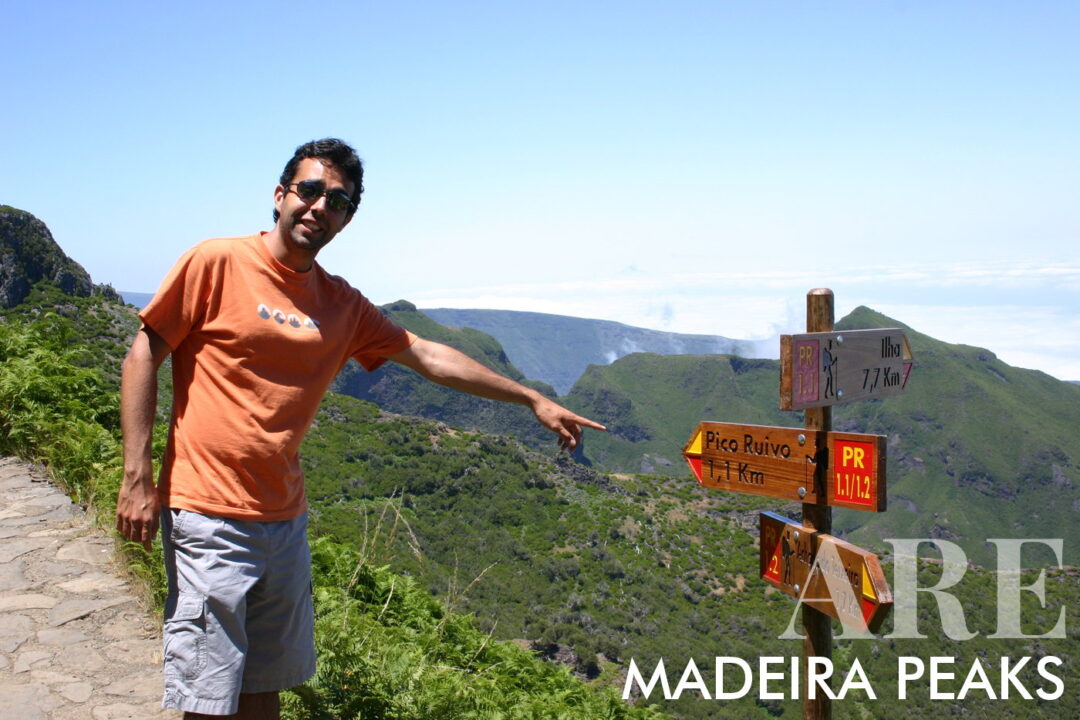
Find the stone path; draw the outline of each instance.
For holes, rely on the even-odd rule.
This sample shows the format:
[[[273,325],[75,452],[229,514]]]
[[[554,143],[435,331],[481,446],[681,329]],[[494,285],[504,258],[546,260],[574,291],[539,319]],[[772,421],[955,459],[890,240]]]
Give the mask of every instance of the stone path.
[[[162,690],[160,622],[141,606],[113,563],[113,540],[90,524],[83,511],[48,481],[15,459],[0,458],[0,720],[142,720],[148,718],[177,719],[181,713],[160,710]]]

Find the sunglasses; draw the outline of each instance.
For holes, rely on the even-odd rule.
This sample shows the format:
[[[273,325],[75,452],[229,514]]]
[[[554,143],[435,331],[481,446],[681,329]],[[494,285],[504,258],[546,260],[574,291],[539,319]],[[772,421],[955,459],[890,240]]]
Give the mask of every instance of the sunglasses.
[[[339,190],[326,190],[322,181],[310,180],[291,183],[284,185],[286,194],[291,186],[295,188],[294,192],[304,203],[309,204],[314,202],[320,197],[325,196],[327,200],[326,205],[331,211],[340,212],[350,209],[355,210],[356,206],[346,192]]]

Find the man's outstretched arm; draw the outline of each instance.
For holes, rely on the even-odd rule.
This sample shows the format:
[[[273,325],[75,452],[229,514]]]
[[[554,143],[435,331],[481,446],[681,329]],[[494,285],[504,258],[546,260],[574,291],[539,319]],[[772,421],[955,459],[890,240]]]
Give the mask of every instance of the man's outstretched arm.
[[[604,426],[570,411],[534,390],[492,371],[464,354],[444,344],[418,338],[408,349],[386,357],[414,370],[426,378],[440,384],[486,398],[525,405],[533,411],[539,422],[559,435],[560,446],[567,449],[576,448],[584,426],[606,431]]]
[[[121,418],[124,454],[124,475],[117,501],[117,529],[126,539],[142,543],[148,552],[152,541],[158,530],[160,508],[153,477],[152,458],[152,436],[157,396],[157,370],[171,350],[167,343],[151,329],[144,326],[137,334],[123,363],[121,389]]]

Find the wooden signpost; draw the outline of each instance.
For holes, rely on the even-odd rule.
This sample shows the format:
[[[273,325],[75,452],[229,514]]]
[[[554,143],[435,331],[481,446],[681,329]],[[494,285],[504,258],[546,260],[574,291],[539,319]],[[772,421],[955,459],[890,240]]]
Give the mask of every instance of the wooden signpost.
[[[877,632],[892,606],[892,595],[877,556],[842,540],[816,531],[775,513],[763,512],[760,516],[760,574],[765,581],[784,592],[803,601],[829,616],[857,628],[863,623],[870,632]]]
[[[830,432],[811,432],[804,429],[714,422],[703,422],[698,425],[682,453],[702,487],[772,497],[784,500],[835,506],[880,513],[886,510],[885,436]],[[827,465],[823,475],[818,473],[818,465],[823,462]]]
[[[805,429],[712,422],[700,422],[682,452],[701,486],[803,502],[801,523],[770,512],[760,514],[760,575],[767,583],[803,601],[803,704],[805,720],[831,719],[831,702],[824,692],[811,697],[807,687],[809,657],[832,657],[832,618],[876,633],[892,606],[892,596],[877,556],[831,535],[831,506],[881,513],[887,508],[885,436],[832,432],[831,405],[898,395],[906,386],[914,361],[903,330],[888,329],[833,332],[833,291],[819,288],[807,293],[807,334],[781,336],[780,409],[805,411]]]
[[[684,456],[701,485],[706,488],[727,490],[796,501],[810,496],[813,502],[819,501],[815,484],[816,464],[818,455],[817,435],[798,429],[713,422],[701,422],[684,449]]]
[[[913,364],[909,344],[901,329],[881,329],[838,332],[819,332],[781,336],[781,410],[794,410],[821,407],[867,399],[895,396],[906,386]]]

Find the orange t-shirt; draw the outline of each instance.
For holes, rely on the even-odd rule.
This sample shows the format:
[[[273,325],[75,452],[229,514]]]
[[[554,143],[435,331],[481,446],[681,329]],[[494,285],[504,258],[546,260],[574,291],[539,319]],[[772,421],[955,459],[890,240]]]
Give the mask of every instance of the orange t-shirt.
[[[183,255],[139,317],[173,348],[174,405],[168,446],[157,489],[163,506],[241,520],[274,521],[298,517],[307,509],[298,449],[328,386],[351,356],[370,372],[385,362],[385,356],[406,349],[416,337],[394,324],[347,282],[324,271],[317,263],[307,273],[298,273],[277,262],[260,236],[206,240]]]

